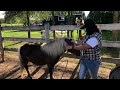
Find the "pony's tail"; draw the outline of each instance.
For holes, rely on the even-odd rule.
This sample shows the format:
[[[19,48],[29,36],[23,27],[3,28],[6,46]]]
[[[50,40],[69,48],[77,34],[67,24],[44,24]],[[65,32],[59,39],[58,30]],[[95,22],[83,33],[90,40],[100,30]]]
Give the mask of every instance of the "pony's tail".
[[[21,56],[20,50],[22,49],[20,48],[18,49],[18,53],[20,64],[20,69],[21,76],[22,78],[22,74],[24,69],[24,64],[23,60]]]

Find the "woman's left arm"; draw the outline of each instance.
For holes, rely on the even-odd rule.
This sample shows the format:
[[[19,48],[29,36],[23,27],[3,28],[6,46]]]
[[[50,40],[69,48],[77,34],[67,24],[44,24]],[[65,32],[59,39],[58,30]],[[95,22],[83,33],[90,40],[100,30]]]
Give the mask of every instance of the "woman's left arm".
[[[74,46],[73,48],[77,50],[84,50],[88,49],[93,48],[99,44],[98,39],[95,37],[91,37],[93,38],[88,39],[85,44],[84,44],[80,46]]]
[[[80,50],[84,50],[88,49],[93,48],[99,44],[97,39],[94,37],[92,38],[89,39],[89,41],[88,39],[86,43],[82,45],[78,45],[74,44],[73,46],[67,46],[66,49],[73,49]]]
[[[75,44],[72,48],[73,49],[80,50],[84,50],[92,48],[91,46],[87,44],[83,44],[83,45],[76,46]]]
[[[92,48],[91,46],[87,44],[79,45],[74,44],[73,46],[68,46],[67,45],[66,50],[70,49],[83,50],[89,49]]]

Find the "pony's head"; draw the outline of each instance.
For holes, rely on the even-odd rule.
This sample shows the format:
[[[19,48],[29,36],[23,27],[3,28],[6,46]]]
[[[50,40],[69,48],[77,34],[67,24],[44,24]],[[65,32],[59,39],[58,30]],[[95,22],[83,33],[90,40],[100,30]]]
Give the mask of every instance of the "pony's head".
[[[60,38],[50,42],[41,47],[41,50],[47,53],[48,55],[56,57],[62,54],[66,51],[66,46],[71,45],[75,44],[74,43],[74,40],[71,38],[63,37],[65,38]]]
[[[64,38],[66,43],[68,44],[66,45],[73,45],[75,42],[75,40],[71,38]]]
[[[65,38],[65,43],[66,41],[67,45],[71,45],[72,46],[75,42],[75,40],[71,38]],[[71,53],[77,55],[75,56],[80,56],[80,50],[70,49],[66,50]]]

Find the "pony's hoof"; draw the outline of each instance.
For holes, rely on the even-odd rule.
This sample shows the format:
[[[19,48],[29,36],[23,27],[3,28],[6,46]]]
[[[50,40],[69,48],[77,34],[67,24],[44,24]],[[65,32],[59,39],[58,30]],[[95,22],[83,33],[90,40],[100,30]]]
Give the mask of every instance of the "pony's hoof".
[[[32,79],[32,77],[27,78],[30,79]]]
[[[54,79],[52,76],[50,79]]]
[[[25,79],[32,79],[32,77],[28,77]]]

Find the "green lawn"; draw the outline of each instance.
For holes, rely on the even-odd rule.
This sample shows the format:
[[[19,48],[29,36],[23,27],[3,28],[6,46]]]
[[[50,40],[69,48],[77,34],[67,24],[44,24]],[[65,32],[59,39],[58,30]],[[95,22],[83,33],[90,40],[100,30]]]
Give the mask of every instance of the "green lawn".
[[[120,48],[114,48],[110,47],[112,48],[102,47],[102,55],[106,57],[110,57],[119,58],[120,56]],[[108,40],[112,41],[112,31],[102,31],[102,40]],[[120,41],[120,32],[118,32],[117,39],[117,41]]]
[[[2,36],[5,37],[21,37],[19,38],[23,37],[21,38],[27,38],[28,36],[28,32],[26,31],[10,30],[4,30],[6,31],[2,31]],[[4,41],[4,46],[8,48],[17,48],[24,44],[26,42],[24,42],[18,43],[19,41]],[[41,38],[41,36],[40,31],[31,31],[31,38]],[[13,44],[16,43],[17,43],[19,44]]]
[[[5,37],[14,37],[27,38],[28,36],[28,32],[26,31],[10,30],[6,30],[2,31],[2,36]],[[22,42],[18,44],[13,45],[15,44],[13,43],[18,43],[18,41],[4,41],[4,46],[10,48],[17,48],[23,44],[25,43],[23,42],[22,44]],[[41,31],[31,31],[30,34],[31,34],[31,38],[41,38]],[[61,32],[57,32],[56,35],[57,37],[61,37]],[[50,38],[53,39],[53,32],[50,32]]]
[[[27,38],[28,36],[28,32],[27,31],[23,31],[13,30],[4,30],[6,31],[2,31],[2,36],[5,37],[20,37]],[[40,38],[41,36],[40,32],[42,31],[31,31],[31,38]]]
[[[23,26],[23,24],[10,24],[2,23],[1,26]]]
[[[112,40],[112,31],[108,30],[110,31],[102,31],[102,40]],[[117,39],[117,41],[120,41],[120,32],[118,32]]]

